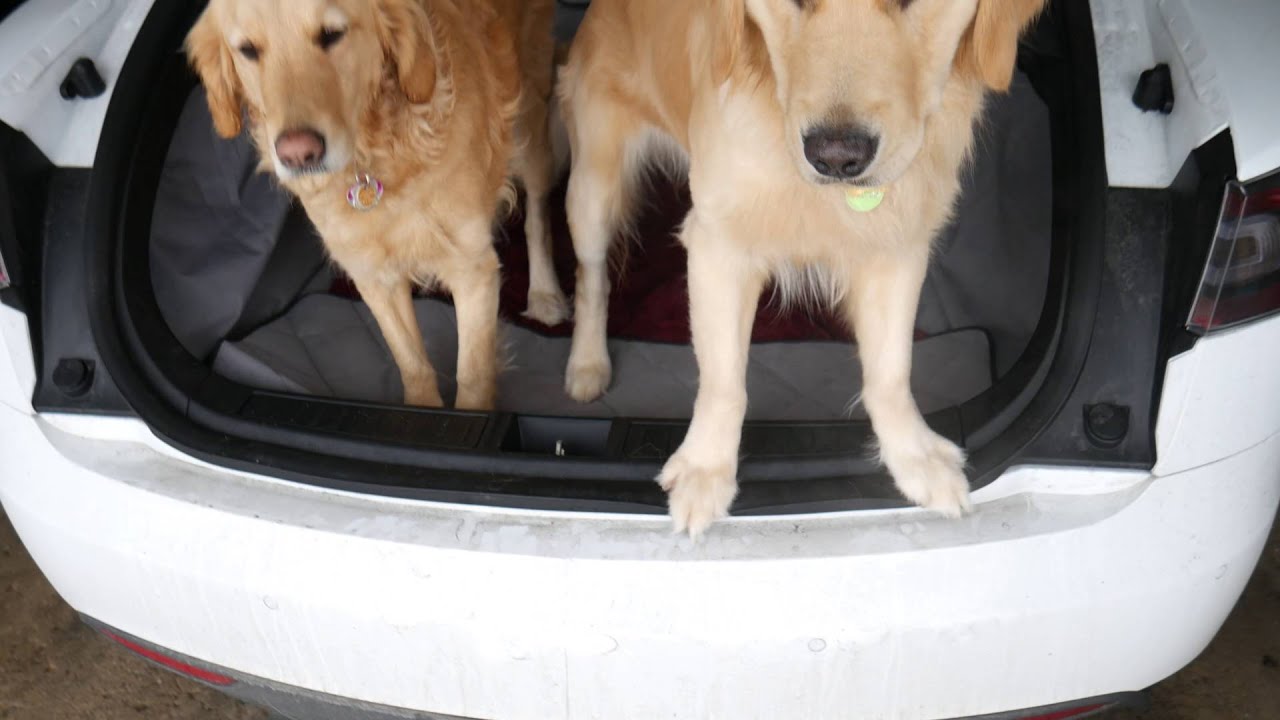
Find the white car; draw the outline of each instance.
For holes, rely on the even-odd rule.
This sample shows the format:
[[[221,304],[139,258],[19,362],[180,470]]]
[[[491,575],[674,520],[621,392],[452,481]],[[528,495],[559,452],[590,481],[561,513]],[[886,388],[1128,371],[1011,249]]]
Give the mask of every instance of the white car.
[[[1143,691],[1191,662],[1219,629],[1254,568],[1280,501],[1280,94],[1273,92],[1280,4],[1265,0],[1212,3],[1189,0],[1057,0],[1024,42],[1013,94],[996,99],[955,224],[944,239],[922,304],[914,386],[932,424],[968,448],[975,511],[957,522],[906,505],[866,454],[867,422],[843,415],[857,376],[845,343],[805,335],[756,344],[738,504],[699,544],[671,534],[654,474],[683,431],[694,373],[687,345],[657,343],[644,333],[615,339],[615,384],[603,403],[576,409],[560,390],[565,338],[513,324],[516,364],[503,381],[504,411],[486,415],[396,407],[397,379],[358,302],[341,293],[290,204],[254,169],[246,144],[215,140],[180,43],[200,7],[184,0],[30,0],[0,19],[0,502],[27,548],[62,597],[107,637],[165,666],[293,718],[1073,718],[1144,700]],[[430,342],[449,343],[449,307],[426,297],[417,306]],[[567,37],[581,8],[562,2],[560,27]]]

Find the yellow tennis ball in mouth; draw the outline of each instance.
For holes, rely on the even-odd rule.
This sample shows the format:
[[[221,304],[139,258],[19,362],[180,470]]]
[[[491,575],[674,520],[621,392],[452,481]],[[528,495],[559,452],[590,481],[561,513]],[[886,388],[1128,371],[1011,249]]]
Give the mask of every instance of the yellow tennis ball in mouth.
[[[885,195],[885,188],[851,188],[846,191],[846,203],[853,210],[861,213],[870,212],[880,205]]]

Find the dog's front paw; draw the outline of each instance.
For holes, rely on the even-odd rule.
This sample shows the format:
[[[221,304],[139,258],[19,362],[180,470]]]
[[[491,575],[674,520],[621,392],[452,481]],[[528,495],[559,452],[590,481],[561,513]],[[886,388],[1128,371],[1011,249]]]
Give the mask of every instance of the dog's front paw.
[[[530,290],[527,299],[527,310],[522,314],[526,317],[548,326],[556,326],[565,321],[569,316],[569,308],[566,297],[557,289],[549,291]]]
[[[573,398],[579,402],[585,403],[593,401],[602,395],[609,386],[611,379],[611,364],[607,355],[601,359],[596,359],[584,361],[577,361],[571,357],[566,372],[566,392]]]
[[[736,462],[704,464],[688,459],[685,454],[677,452],[666,464],[657,479],[659,484],[668,494],[668,505],[675,533],[686,532],[695,539],[705,531],[714,521],[727,516],[731,504],[737,493]]]
[[[912,441],[896,443],[891,449],[882,441],[881,458],[893,477],[898,488],[907,499],[922,507],[936,511],[947,517],[957,518],[971,509],[968,483],[963,470],[965,459],[963,451],[953,443],[926,428]]]

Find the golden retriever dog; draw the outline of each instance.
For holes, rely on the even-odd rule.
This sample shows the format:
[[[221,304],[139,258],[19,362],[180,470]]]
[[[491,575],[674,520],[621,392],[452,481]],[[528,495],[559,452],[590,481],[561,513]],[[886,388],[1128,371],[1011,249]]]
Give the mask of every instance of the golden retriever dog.
[[[605,335],[608,246],[632,206],[637,170],[656,152],[685,160],[693,203],[679,237],[687,250],[692,339],[700,377],[689,432],[660,475],[676,530],[698,535],[727,512],[737,491],[738,449],[746,405],[745,375],[753,319],[761,291],[772,277],[786,298],[822,301],[843,309],[856,335],[863,367],[862,399],[878,440],[879,456],[906,499],[951,517],[970,508],[962,450],[927,427],[909,387],[914,322],[932,240],[948,220],[986,92],[1007,90],[1014,74],[1018,35],[1041,12],[1042,0],[594,0],[575,39],[558,89],[573,154],[567,210],[579,264],[575,305],[576,323],[565,388],[577,400],[588,401],[606,390],[612,376]]]
[[[513,176],[525,185],[531,280],[527,314],[550,325],[563,321],[568,309],[552,268],[544,205],[553,177],[548,118],[553,67],[552,0],[212,0],[187,37],[187,54],[204,84],[216,131],[227,138],[237,136],[245,118],[264,165],[299,199],[322,236],[330,256],[351,277],[377,321],[401,374],[406,404],[441,406],[436,374],[424,349],[412,302],[413,286],[440,283],[453,294],[458,324],[457,408],[492,409],[496,395],[499,262],[491,242],[495,215],[514,201]]]

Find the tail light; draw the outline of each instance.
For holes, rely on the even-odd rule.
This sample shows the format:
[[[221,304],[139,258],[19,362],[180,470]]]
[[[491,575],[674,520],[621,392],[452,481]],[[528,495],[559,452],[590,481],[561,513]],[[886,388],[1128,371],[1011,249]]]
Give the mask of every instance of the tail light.
[[[1248,186],[1235,182],[1228,183],[1223,198],[1217,228],[1198,290],[1186,324],[1188,330],[1202,335],[1280,311],[1280,180],[1272,178]]]

